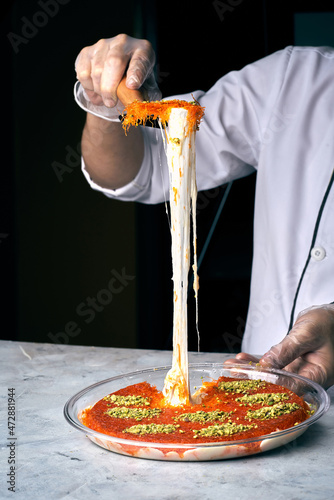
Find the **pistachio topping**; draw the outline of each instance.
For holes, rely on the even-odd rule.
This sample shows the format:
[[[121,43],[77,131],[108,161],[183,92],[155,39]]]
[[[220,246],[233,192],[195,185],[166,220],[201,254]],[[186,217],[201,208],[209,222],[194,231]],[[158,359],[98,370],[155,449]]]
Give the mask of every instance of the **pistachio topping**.
[[[180,138],[170,138],[169,140],[173,143],[177,145],[180,145]]]
[[[179,426],[177,426],[170,424],[137,424],[139,425],[132,426],[123,430],[123,433],[128,433],[140,435],[153,434],[169,434],[175,432]]]
[[[193,438],[202,437],[212,437],[229,436],[241,432],[251,429],[254,425],[248,425],[238,424],[231,422],[222,424],[218,424],[205,428],[198,430],[193,430],[194,434]]]
[[[256,410],[249,410],[247,413],[246,418],[253,419],[259,419],[264,420],[269,419],[276,418],[282,415],[289,414],[301,408],[298,404],[294,402],[295,403],[278,403],[268,407],[264,407]]]
[[[231,412],[227,412],[217,410],[209,412],[202,411],[198,411],[190,413],[184,413],[175,418],[175,420],[181,420],[185,422],[198,422],[203,423],[210,422],[218,420],[223,420],[230,416]]]
[[[161,410],[156,408],[136,408],[118,407],[114,407],[104,412],[111,417],[123,419],[133,418],[138,421],[139,421],[145,418],[153,418],[157,416],[161,413]]]
[[[142,405],[148,406],[150,404],[148,398],[142,397],[144,396],[138,396],[134,395],[124,396],[112,394],[111,394],[107,396],[103,398],[103,399],[112,403],[118,406]]]
[[[223,381],[217,384],[220,391],[224,391],[236,393],[241,393],[246,394],[250,391],[253,391],[266,385],[266,382],[259,379],[254,380],[247,380],[227,381]]]
[[[250,394],[252,395],[247,394],[241,397],[235,399],[235,401],[240,403],[246,406],[249,404],[255,404],[270,405],[270,406],[276,403],[281,402],[289,398],[288,393],[258,393],[256,394]]]

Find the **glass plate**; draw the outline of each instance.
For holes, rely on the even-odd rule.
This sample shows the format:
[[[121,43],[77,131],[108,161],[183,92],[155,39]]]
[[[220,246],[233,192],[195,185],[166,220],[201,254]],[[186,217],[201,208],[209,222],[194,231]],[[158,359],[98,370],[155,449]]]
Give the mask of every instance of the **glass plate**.
[[[162,390],[165,377],[171,366],[147,369],[113,377],[94,384],[84,389],[70,398],[65,405],[64,410],[65,419],[73,426],[84,433],[94,443],[110,451],[129,456],[148,459],[176,461],[208,461],[234,458],[264,452],[286,444],[300,436],[306,429],[316,421],[328,410],[330,403],[329,397],[324,389],[316,383],[304,377],[279,370],[265,369],[250,365],[225,365],[217,363],[189,364],[189,377],[191,393],[195,392],[202,384],[202,382],[215,380],[222,376],[255,379],[259,379],[284,386],[304,398],[314,413],[305,421],[291,428],[254,438],[225,442],[200,444],[160,443],[145,442],[114,437],[94,431],[82,424],[80,416],[84,409],[93,405],[108,394],[130,385],[146,381]]]

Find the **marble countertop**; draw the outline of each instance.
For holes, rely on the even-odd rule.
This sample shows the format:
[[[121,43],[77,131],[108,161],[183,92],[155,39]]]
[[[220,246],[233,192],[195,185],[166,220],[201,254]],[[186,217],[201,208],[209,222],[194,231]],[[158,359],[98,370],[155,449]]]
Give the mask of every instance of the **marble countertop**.
[[[167,351],[156,351],[0,341],[1,369],[1,416],[0,420],[1,442],[0,498],[31,499],[100,499],[117,500],[121,499],[156,500],[211,500],[225,498],[236,500],[262,499],[279,500],[327,500],[334,497],[334,420],[333,404],[325,415],[296,440],[280,448],[258,455],[214,462],[171,462],[147,460],[118,455],[97,446],[66,422],[63,415],[63,407],[67,400],[78,391],[94,383],[116,375],[140,369],[171,364],[171,353]],[[8,389],[15,389],[15,440],[10,438],[8,424]],[[190,353],[190,362],[223,361],[228,355],[213,353]],[[9,473],[15,484],[15,494],[8,490]],[[15,459],[15,469],[10,470],[9,458]],[[333,403],[334,387],[328,391]]]

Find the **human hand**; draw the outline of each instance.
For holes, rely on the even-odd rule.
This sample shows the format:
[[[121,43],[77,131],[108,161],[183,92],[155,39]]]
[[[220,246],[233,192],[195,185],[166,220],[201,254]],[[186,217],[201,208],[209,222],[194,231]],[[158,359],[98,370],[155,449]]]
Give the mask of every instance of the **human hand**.
[[[227,360],[227,364],[234,362],[242,364],[246,364],[252,362],[258,363],[263,367],[280,369],[299,374],[315,381],[325,388],[327,388],[334,384],[334,305],[328,304],[329,305],[314,306],[303,311],[299,314],[293,327],[285,338],[278,344],[274,346],[260,358],[244,353],[240,353],[236,355],[235,359]]]
[[[114,108],[118,102],[117,89],[126,72],[126,88],[136,90],[142,87],[146,90],[149,100],[161,99],[161,94],[155,80],[153,69],[155,62],[155,55],[151,44],[146,40],[135,39],[123,33],[112,38],[99,40],[96,44],[83,48],[75,61],[75,66],[77,77],[85,92],[86,96],[93,105]]]

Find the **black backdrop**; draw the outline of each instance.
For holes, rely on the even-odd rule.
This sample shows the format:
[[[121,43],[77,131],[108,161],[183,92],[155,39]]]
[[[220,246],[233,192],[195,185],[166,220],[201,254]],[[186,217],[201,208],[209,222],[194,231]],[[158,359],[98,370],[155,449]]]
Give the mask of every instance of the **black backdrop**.
[[[294,11],[326,11],[328,2],[273,0],[211,0],[158,2],[153,0],[102,1],[74,0],[14,0],[1,5],[1,30],[2,75],[1,82],[2,121],[1,204],[0,237],[1,339],[130,347],[171,348],[171,296],[170,240],[164,205],[147,206],[110,200],[89,188],[80,171],[80,138],[85,115],[73,102],[74,62],[80,48],[121,32],[150,39],[157,51],[157,77],[164,96],[199,89],[207,90],[220,76],[294,42]],[[252,252],[252,215],[255,179],[253,175],[234,183],[201,268],[200,309],[199,321],[202,350],[239,350],[247,310]],[[225,186],[199,195],[198,211],[199,251],[203,244],[225,190]],[[197,341],[194,325],[194,307],[190,302],[189,348],[196,349]],[[111,295],[107,288],[110,279],[116,277],[119,291]]]

